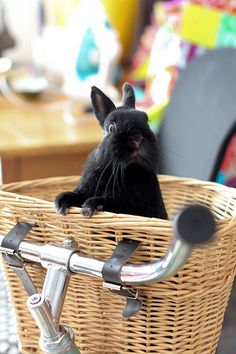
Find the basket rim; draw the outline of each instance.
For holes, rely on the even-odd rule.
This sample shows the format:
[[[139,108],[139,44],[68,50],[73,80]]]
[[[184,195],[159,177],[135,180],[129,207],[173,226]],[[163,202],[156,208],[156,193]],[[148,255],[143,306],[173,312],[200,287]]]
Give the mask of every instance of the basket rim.
[[[214,190],[221,191],[228,194],[232,194],[232,197],[236,197],[236,188],[231,187],[220,184],[216,182],[209,181],[205,181],[193,178],[185,177],[181,177],[161,174],[157,176],[160,183],[170,183],[177,182],[187,186],[192,186],[190,185],[196,186],[196,185],[210,190]],[[2,184],[0,187],[0,192],[2,191],[7,192],[14,193],[14,189],[24,188],[27,187],[42,186],[50,183],[51,185],[61,183],[76,183],[81,176],[79,175],[73,175],[71,176],[65,176],[49,177],[37,179],[23,181],[13,182],[6,184]]]
[[[76,175],[71,176],[64,176],[44,178],[39,179],[15,182],[0,185],[0,202],[1,199],[7,203],[14,199],[16,202],[13,208],[27,209],[31,208],[40,210],[40,212],[50,213],[56,213],[54,202],[49,200],[17,193],[16,190],[33,187],[42,187],[49,184],[52,186],[58,184],[75,183],[79,180],[80,176]],[[107,224],[119,222],[137,223],[146,224],[149,226],[156,226],[156,222],[158,221],[160,226],[167,227],[173,222],[173,218],[166,220],[135,215],[125,214],[118,214],[105,211],[94,214],[92,219]],[[167,175],[158,175],[158,177],[160,184],[165,183],[172,183],[177,182],[184,186],[193,186],[212,191],[217,191],[226,195],[235,200],[236,205],[236,189],[219,184],[215,182],[203,181],[196,179],[179,177]],[[66,216],[62,215],[57,215],[61,219],[74,216],[84,218],[79,207],[72,207]],[[236,219],[236,213],[232,215],[218,220],[217,221],[218,226],[227,221]],[[179,210],[175,210],[177,214]]]
[[[39,203],[40,208],[45,207],[48,209],[54,208],[54,203],[50,201],[38,197],[30,196],[24,196],[24,194],[19,194],[16,190],[27,188],[38,187],[42,187],[46,185],[55,185],[59,183],[64,184],[73,183],[76,185],[80,177],[79,175],[73,175],[71,176],[62,176],[41,178],[32,180],[21,181],[4,184],[0,185],[0,197],[6,198],[7,197],[20,196]],[[212,191],[215,191],[226,194],[236,201],[236,189],[231,187],[226,186],[218,183],[209,181],[205,181],[187,177],[182,177],[166,175],[158,175],[158,179],[161,184],[173,183],[177,183],[184,186],[191,186],[198,187]],[[80,208],[72,208],[70,213],[76,214],[80,213]],[[112,215],[119,215],[113,213],[103,212]],[[137,218],[137,216],[131,215],[133,217]],[[128,215],[126,214],[118,214],[121,215]]]
[[[70,183],[74,183],[76,184],[81,176],[79,175],[74,175],[70,176],[62,176],[41,178],[30,180],[13,182],[5,184],[0,185],[0,196],[2,192],[8,192],[14,194],[14,190],[29,187],[27,188],[34,187],[38,187],[50,184],[50,185],[54,185],[60,183],[65,184]],[[225,185],[210,181],[205,181],[194,178],[186,177],[181,177],[161,174],[157,176],[160,184],[167,183],[172,183],[177,182],[182,185],[189,186],[197,186],[208,189],[208,190],[222,192],[231,195],[231,197],[236,199],[236,188],[225,186]],[[33,197],[31,197],[39,200],[46,201],[42,199]]]

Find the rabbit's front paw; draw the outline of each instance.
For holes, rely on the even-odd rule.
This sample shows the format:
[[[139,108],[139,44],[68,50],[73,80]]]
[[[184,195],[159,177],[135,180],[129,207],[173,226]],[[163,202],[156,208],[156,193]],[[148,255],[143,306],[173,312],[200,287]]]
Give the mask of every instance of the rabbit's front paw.
[[[69,208],[74,204],[73,202],[74,198],[73,194],[75,194],[72,192],[65,192],[60,194],[56,197],[55,204],[56,210],[58,214],[65,215],[67,215]]]
[[[103,208],[102,202],[102,198],[95,197],[91,197],[86,200],[82,207],[82,209],[81,211],[84,216],[90,217],[98,211],[101,211]]]

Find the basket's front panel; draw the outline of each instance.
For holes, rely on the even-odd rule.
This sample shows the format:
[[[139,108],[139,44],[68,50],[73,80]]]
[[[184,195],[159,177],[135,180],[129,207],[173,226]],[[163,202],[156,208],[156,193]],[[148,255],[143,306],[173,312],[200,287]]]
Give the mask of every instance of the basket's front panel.
[[[101,281],[91,281],[86,277],[77,276],[72,280],[73,284],[70,288],[65,305],[62,318],[66,324],[68,321],[68,314],[70,318],[70,324],[76,334],[76,341],[82,353],[86,354],[93,353],[116,353],[112,348],[117,348],[117,352],[121,353],[122,338],[123,332],[121,315],[124,302],[123,299],[116,296],[110,297],[110,293],[102,288]],[[76,296],[76,301],[72,301],[74,296]]]
[[[215,352],[225,308],[230,289],[228,284],[211,296],[202,294],[184,297],[175,290],[170,297],[170,288],[166,293],[152,291],[154,295],[143,299],[143,306],[138,315],[128,320],[122,319],[121,315],[125,301],[101,288],[101,282],[90,280],[86,277],[76,276],[72,277],[62,316],[62,323],[69,324],[73,328],[77,342],[82,354],[92,354],[105,353],[109,354],[148,353],[153,354],[159,353],[163,354],[170,352],[182,354],[211,354]],[[18,317],[19,333],[23,346],[22,354],[39,353],[38,344],[38,331],[25,305],[26,295],[18,282],[9,275],[11,284],[11,290],[15,299],[15,306]],[[39,278],[41,271],[35,269],[34,281]],[[42,285],[38,283],[38,289]]]
[[[165,353],[170,352],[182,354],[202,353],[210,354],[215,352],[221,328],[225,307],[230,289],[226,283],[221,292],[210,295],[191,296],[183,298],[175,294],[171,296],[159,295],[147,296],[139,313],[134,317],[128,320],[122,319],[121,314],[125,302],[116,296],[101,288],[100,284],[88,283],[88,279],[81,278],[81,286],[73,285],[73,293],[69,293],[64,312],[66,313],[65,324],[70,318],[70,323],[76,334],[77,343],[83,354],[114,353],[124,354],[133,353]],[[69,304],[76,292],[76,287],[78,292],[77,297],[79,301]]]
[[[171,352],[175,354],[211,354],[215,353],[223,318],[235,272],[236,257],[235,224],[235,195],[231,196],[227,189],[223,190],[214,185],[202,184],[196,185],[190,180],[162,178],[162,188],[169,215],[192,201],[210,206],[219,220],[217,238],[208,246],[195,250],[185,267],[174,276],[163,282],[139,287],[144,294],[142,308],[138,314],[129,320],[124,320],[121,316],[125,301],[102,287],[101,281],[93,278],[79,275],[72,275],[61,320],[73,328],[77,342],[82,354],[124,354],[132,353],[167,354]],[[83,216],[74,208],[67,217],[57,215],[51,203],[29,197],[29,195],[51,199],[59,192],[72,188],[76,179],[65,179],[61,178],[15,184],[4,187],[8,192],[0,192],[0,232],[6,234],[17,221],[33,221],[37,224],[26,238],[36,242],[49,242],[60,243],[67,236],[75,237],[82,252],[93,258],[106,259],[110,256],[118,241],[125,237],[136,239],[142,241],[141,246],[132,258],[132,263],[141,263],[156,260],[164,255],[169,245],[172,235],[171,222],[167,221],[106,213],[100,213],[89,220]],[[11,271],[7,270],[8,279],[17,315],[18,327],[22,345],[22,354],[39,353],[38,345],[38,331],[25,305],[26,295],[20,283]],[[27,265],[29,271],[41,291],[44,273],[39,266]],[[9,193],[12,190],[21,194]]]

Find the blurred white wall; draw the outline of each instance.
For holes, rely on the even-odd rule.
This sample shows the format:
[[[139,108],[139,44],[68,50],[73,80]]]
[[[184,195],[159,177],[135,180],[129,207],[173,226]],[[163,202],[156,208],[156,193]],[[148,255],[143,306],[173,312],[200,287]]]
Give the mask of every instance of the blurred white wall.
[[[10,33],[15,38],[16,42],[16,46],[12,49],[4,51],[4,56],[8,56],[15,61],[27,61],[31,59],[31,42],[33,38],[37,32],[39,27],[38,22],[38,0],[1,0],[5,8],[5,16],[7,23],[7,27]]]

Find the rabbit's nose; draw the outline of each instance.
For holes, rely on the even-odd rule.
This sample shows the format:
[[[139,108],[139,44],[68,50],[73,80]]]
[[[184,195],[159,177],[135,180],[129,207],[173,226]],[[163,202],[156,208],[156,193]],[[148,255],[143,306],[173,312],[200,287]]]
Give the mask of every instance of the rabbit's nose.
[[[133,148],[138,149],[139,149],[140,145],[141,144],[143,140],[143,136],[140,134],[135,134],[131,136],[130,136],[128,140],[128,145]]]

